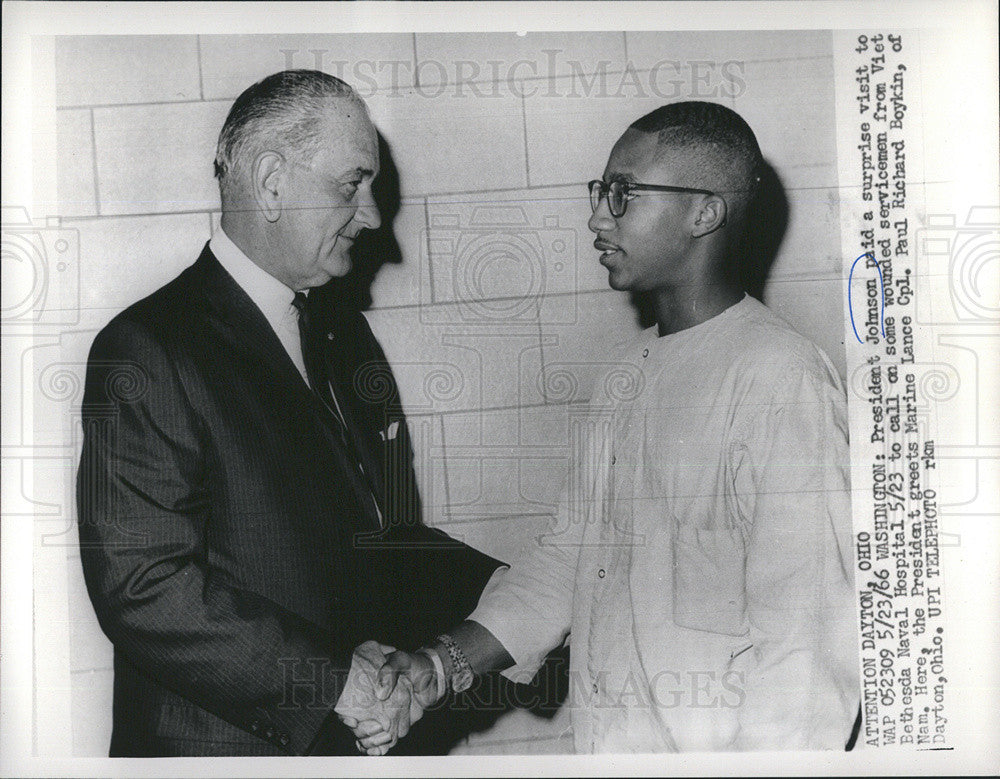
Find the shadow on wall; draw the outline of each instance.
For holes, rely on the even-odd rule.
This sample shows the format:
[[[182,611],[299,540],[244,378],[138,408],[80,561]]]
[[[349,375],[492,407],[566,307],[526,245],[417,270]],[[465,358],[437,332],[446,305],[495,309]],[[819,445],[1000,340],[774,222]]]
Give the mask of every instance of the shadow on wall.
[[[776,171],[769,163],[765,162],[760,187],[757,196],[752,204],[742,251],[735,270],[741,286],[750,295],[764,303],[764,287],[786,233],[789,219],[789,204],[785,189]]]
[[[352,269],[346,276],[334,279],[309,294],[322,296],[338,311],[365,311],[372,305],[371,288],[378,271],[384,264],[399,264],[403,262],[402,252],[394,234],[393,225],[401,204],[399,175],[388,143],[379,131],[378,136],[380,171],[373,184],[373,194],[381,216],[381,226],[375,230],[365,230],[360,233],[352,250]]]
[[[776,170],[765,161],[759,190],[750,208],[746,232],[743,238],[741,250],[736,253],[729,271],[736,279],[739,287],[758,300],[764,303],[764,288],[786,233],[789,219],[789,203],[785,189]],[[632,294],[631,299],[640,326],[644,329],[655,325],[655,317],[651,303],[646,295]]]

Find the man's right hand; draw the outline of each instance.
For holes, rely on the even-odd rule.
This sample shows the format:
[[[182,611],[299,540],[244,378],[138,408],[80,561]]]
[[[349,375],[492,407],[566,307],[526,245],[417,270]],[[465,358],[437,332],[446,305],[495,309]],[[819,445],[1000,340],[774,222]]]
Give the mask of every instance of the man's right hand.
[[[411,709],[407,712],[397,707],[395,719],[385,728],[379,720],[360,721],[353,729],[360,747],[370,755],[384,755],[397,741],[391,736],[394,731],[401,737],[408,731],[409,726],[421,718],[424,711],[439,700],[435,668],[431,660],[421,653],[413,654],[403,651],[395,651],[386,656],[385,662],[379,671],[375,683],[375,695],[381,701],[391,701],[399,696],[401,686],[409,692]]]
[[[334,709],[345,725],[352,729],[359,740],[358,749],[369,754],[382,754],[394,745],[399,738],[406,735],[410,724],[422,715],[422,710],[412,705],[409,681],[396,685],[384,695],[376,689],[378,673],[385,663],[388,653],[394,652],[394,647],[383,645],[372,640],[358,646],[353,653],[352,663],[345,687]],[[362,748],[360,740],[363,736],[370,742],[366,748]],[[376,744],[384,749],[380,752],[370,751],[370,747]]]
[[[381,647],[384,660],[372,676],[373,694],[378,700],[387,702],[382,716],[359,716],[349,722],[342,717],[358,738],[358,748],[368,754],[385,754],[408,729],[409,725],[419,719],[427,708],[437,702],[443,695],[438,695],[435,667],[431,659],[422,653],[410,653],[394,650],[390,647]],[[453,628],[450,634],[466,656],[473,673],[477,674],[514,665],[514,660],[497,638],[486,628],[474,621],[467,620]],[[447,677],[453,663],[441,644],[437,644],[428,651],[437,652]],[[404,694],[409,694],[408,719],[404,707],[388,705],[391,701],[401,700]],[[396,712],[386,725],[384,712],[390,709]],[[372,642],[366,642],[364,646],[380,646]]]

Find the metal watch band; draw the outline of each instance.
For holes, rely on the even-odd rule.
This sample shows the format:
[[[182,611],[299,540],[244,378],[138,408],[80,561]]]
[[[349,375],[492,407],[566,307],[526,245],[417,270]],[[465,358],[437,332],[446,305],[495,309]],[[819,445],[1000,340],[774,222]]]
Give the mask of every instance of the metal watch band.
[[[453,666],[450,681],[450,685],[453,692],[458,693],[465,691],[471,687],[474,677],[471,666],[462,650],[450,635],[442,634],[436,638],[447,650]]]

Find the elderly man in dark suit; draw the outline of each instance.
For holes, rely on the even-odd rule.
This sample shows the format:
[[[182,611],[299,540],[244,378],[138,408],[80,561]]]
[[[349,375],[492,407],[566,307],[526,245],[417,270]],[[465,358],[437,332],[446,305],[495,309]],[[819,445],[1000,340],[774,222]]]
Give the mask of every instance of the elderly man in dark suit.
[[[499,563],[421,524],[409,440],[385,357],[361,313],[325,308],[308,291],[350,271],[352,244],[362,230],[380,226],[371,186],[379,168],[377,136],[362,100],[342,81],[317,71],[285,71],[253,85],[236,100],[222,129],[215,164],[222,196],[222,224],[195,263],[161,289],[121,313],[98,335],[91,350],[83,408],[84,445],[77,487],[82,559],[91,601],[115,651],[113,756],[356,754],[353,735],[344,724],[372,692],[370,674],[393,645],[417,645],[469,610]],[[410,693],[404,689],[383,705],[407,710]]]

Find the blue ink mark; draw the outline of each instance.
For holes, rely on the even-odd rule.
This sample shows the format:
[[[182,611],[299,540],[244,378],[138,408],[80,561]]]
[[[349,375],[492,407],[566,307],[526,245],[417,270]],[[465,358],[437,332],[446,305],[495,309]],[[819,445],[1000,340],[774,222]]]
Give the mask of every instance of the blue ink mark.
[[[873,252],[866,252],[856,258],[853,263],[849,274],[848,295],[849,313],[853,331],[859,343],[864,343],[857,330],[854,319],[852,300],[852,283],[854,270],[858,262],[865,257],[871,257],[878,274],[880,284],[881,302],[879,314],[880,328],[883,339],[885,338],[884,321],[884,310],[885,306],[884,297],[884,280],[881,271],[880,265],[875,259]]]

